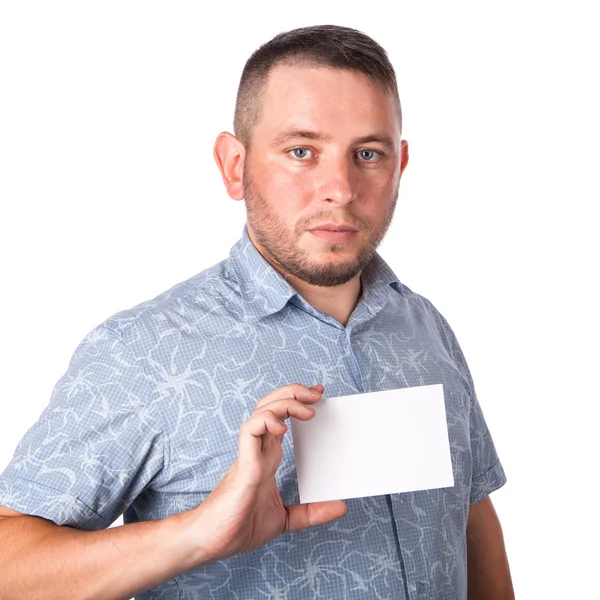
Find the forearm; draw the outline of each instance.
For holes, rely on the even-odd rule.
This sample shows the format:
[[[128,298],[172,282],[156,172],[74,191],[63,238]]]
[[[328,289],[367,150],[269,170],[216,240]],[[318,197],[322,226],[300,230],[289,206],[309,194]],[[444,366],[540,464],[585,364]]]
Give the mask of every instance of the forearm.
[[[489,500],[487,500],[486,512],[489,516],[478,521],[470,518],[467,533],[468,583],[468,600],[514,600],[514,594],[508,560],[506,554],[502,529]],[[470,508],[473,512],[475,504]]]
[[[187,512],[160,520],[137,523],[91,532],[65,527],[59,527],[44,519],[28,516],[0,519],[0,599],[56,600],[75,599],[126,600],[141,592],[152,588],[201,563],[198,549],[194,547],[185,531]]]

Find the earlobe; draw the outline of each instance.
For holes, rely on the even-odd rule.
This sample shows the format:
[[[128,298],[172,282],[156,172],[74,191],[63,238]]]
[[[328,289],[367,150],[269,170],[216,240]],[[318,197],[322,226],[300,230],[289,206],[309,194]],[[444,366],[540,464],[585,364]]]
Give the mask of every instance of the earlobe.
[[[244,199],[243,176],[245,153],[245,148],[242,142],[233,135],[227,132],[223,132],[218,135],[214,145],[213,154],[215,160],[220,171],[229,196],[236,201]]]

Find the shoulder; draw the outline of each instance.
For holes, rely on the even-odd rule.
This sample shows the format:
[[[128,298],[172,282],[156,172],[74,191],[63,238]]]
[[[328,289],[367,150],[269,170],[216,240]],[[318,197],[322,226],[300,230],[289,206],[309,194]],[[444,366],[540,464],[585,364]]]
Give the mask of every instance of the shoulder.
[[[118,337],[126,346],[135,346],[137,341],[151,334],[153,338],[162,331],[177,329],[184,331],[192,324],[208,314],[218,314],[228,303],[228,298],[238,295],[237,285],[229,267],[227,258],[209,268],[187,279],[176,284],[153,298],[144,301],[134,306],[115,313],[96,326],[86,337],[92,339],[103,336]]]
[[[449,352],[453,354],[456,346],[456,339],[454,333],[447,320],[431,301],[427,297],[415,292],[405,284],[398,281],[393,283],[392,287],[397,293],[397,299],[399,298],[401,302],[405,303],[406,309],[411,312],[413,318],[421,321],[422,325],[432,331],[437,335]]]
[[[441,314],[429,299],[422,295],[415,292],[405,284],[399,281],[397,281],[390,285],[397,293],[397,297],[401,298],[404,302],[414,310],[418,310],[424,315],[433,319],[445,321]]]

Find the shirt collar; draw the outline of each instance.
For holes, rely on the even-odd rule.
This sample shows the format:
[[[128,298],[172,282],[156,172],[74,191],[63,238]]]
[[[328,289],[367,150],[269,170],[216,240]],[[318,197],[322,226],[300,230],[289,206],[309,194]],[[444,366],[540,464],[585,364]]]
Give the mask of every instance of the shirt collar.
[[[294,304],[307,304],[298,293],[263,257],[251,241],[247,229],[247,225],[244,225],[242,237],[231,249],[229,257],[229,265],[240,290],[242,309],[242,319],[247,320],[259,319],[278,312],[294,297]],[[369,314],[374,315],[385,305],[389,298],[390,287],[394,288],[401,283],[392,270],[377,252],[369,264],[363,271],[362,276],[363,291],[359,305],[366,305]]]
[[[275,313],[282,309],[297,292],[262,256],[251,241],[245,224],[242,237],[231,249],[229,257],[229,263],[240,289],[243,320],[258,319]]]
[[[373,256],[369,264],[363,270],[361,277],[362,285],[362,294],[359,302],[353,314],[353,318],[354,323],[363,322],[368,320],[382,310],[390,299],[390,293],[392,289],[398,291],[397,286],[401,285],[399,280],[393,271],[380,255],[376,252]]]

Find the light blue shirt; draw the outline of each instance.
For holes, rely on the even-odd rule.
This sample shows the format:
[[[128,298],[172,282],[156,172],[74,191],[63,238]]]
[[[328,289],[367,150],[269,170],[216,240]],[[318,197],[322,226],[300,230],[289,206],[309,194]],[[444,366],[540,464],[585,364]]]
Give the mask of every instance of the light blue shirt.
[[[467,364],[451,329],[430,302],[401,283],[378,254],[362,274],[363,294],[346,327],[307,303],[258,253],[245,231],[227,259],[146,302],[112,316],[88,334],[75,351],[66,374],[57,382],[48,407],[19,443],[13,458],[0,478],[0,505],[84,530],[105,529],[123,513],[125,523],[163,518],[198,506],[236,459],[238,432],[262,396],[283,385],[324,383],[326,397],[443,383],[455,486],[447,488],[347,500],[348,514],[336,522],[279,537],[259,549],[181,575],[142,595],[140,599],[282,600],[341,599],[467,600],[466,526],[469,504],[480,501],[507,481],[478,402]],[[299,502],[291,434],[288,430],[283,443],[283,459],[276,477],[285,504]]]

